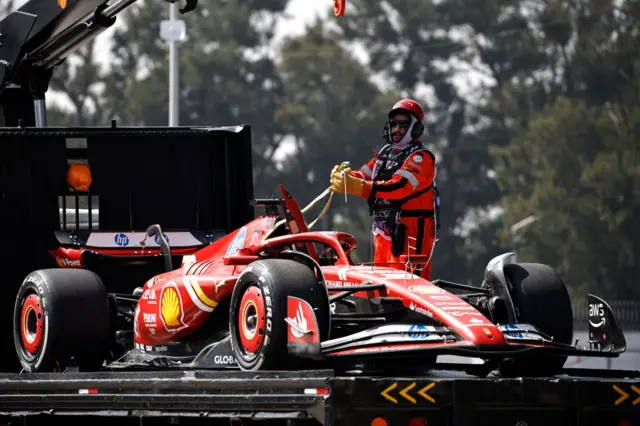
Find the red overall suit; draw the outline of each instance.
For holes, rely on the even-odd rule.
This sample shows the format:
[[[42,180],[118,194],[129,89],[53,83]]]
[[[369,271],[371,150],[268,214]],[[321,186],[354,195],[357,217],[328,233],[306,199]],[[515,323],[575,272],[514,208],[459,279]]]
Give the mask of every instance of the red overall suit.
[[[417,102],[410,100],[402,100],[396,104],[389,114],[390,119],[399,112],[404,113],[409,112],[413,120],[406,134],[400,142],[390,142],[373,158],[359,169],[342,174],[335,167],[331,179],[333,191],[352,193],[367,199],[373,219],[372,230],[374,234],[374,263],[397,262],[388,266],[404,270],[405,265],[400,263],[398,257],[402,254],[418,254],[430,256],[427,265],[419,266],[415,272],[425,279],[430,279],[432,263],[431,256],[439,236],[439,198],[435,181],[436,170],[435,157],[420,141],[419,137],[424,130],[422,124],[424,113]],[[391,122],[385,128],[386,135],[390,140]]]

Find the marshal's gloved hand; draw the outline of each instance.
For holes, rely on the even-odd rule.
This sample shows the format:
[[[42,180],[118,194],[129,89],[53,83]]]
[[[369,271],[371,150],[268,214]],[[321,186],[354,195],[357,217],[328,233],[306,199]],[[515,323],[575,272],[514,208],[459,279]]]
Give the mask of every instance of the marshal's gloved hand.
[[[331,172],[331,176],[335,173],[344,171],[347,173],[351,172],[350,163],[351,162],[345,161],[338,165],[334,166],[334,167]]]
[[[359,178],[353,176],[348,173],[348,169],[342,169],[334,167],[330,180],[331,184],[330,191],[337,193],[344,193],[357,195],[366,198],[369,196],[371,189],[371,183]]]

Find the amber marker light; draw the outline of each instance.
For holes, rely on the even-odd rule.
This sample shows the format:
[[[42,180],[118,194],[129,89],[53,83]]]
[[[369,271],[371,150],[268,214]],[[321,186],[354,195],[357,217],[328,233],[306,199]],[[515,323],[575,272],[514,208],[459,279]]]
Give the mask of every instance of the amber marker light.
[[[70,188],[71,188],[75,191],[81,192],[86,191],[90,188],[92,181],[92,177],[90,169],[87,164],[70,164],[67,173],[67,182]]]

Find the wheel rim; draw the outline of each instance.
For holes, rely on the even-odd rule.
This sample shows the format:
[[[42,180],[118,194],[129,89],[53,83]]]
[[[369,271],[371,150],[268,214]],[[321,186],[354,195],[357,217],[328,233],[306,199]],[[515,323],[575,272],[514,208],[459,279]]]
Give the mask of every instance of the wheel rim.
[[[21,338],[23,346],[26,352],[31,355],[37,354],[41,347],[44,331],[44,316],[39,297],[33,293],[26,297],[22,307],[21,315],[20,330]]]
[[[251,286],[245,292],[240,303],[240,307],[238,319],[238,328],[243,351],[249,359],[256,357],[262,346],[264,339],[266,319],[264,299],[261,290],[255,286]]]

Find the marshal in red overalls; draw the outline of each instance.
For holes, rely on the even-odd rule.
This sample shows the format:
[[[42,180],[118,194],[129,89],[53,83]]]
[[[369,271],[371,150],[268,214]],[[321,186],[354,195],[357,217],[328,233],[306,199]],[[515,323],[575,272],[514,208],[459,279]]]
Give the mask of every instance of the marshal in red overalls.
[[[374,263],[399,262],[398,257],[403,254],[414,254],[427,255],[430,261],[416,271],[423,278],[430,279],[431,271],[431,256],[439,236],[439,197],[435,181],[436,169],[435,157],[422,143],[419,138],[424,131],[424,113],[420,105],[414,100],[405,99],[396,103],[389,113],[389,121],[385,128],[384,135],[388,142],[376,156],[358,170],[343,172],[339,171],[337,165],[331,172],[331,191],[339,193],[348,193],[360,196],[367,200],[373,220],[372,229],[374,236]],[[404,269],[404,265],[395,263],[388,266]]]

